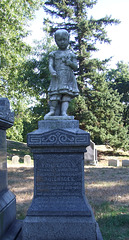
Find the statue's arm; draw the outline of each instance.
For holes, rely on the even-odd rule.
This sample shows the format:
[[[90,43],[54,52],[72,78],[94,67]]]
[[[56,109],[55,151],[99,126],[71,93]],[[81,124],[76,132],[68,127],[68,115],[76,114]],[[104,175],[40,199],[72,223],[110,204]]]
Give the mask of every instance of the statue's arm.
[[[70,66],[74,71],[76,71],[78,67],[77,64],[77,60],[75,54],[72,54],[72,59],[71,60],[69,59],[66,60],[66,65]]]
[[[54,59],[51,55],[49,58],[49,70],[52,76],[56,76],[56,72],[53,66],[54,66]]]

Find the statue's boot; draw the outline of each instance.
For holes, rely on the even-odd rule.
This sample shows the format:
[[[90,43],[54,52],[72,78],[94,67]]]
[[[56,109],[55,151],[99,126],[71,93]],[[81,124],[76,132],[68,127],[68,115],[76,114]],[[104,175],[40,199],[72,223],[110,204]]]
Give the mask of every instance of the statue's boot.
[[[50,108],[50,112],[45,115],[45,118],[51,116],[53,116],[55,112],[55,107],[51,106]]]
[[[69,102],[62,102],[62,106],[61,111],[62,116],[69,116],[67,115],[67,111],[69,103]]]
[[[50,116],[56,115],[55,114],[55,110],[57,105],[57,101],[51,101],[50,109],[49,113],[46,114],[44,118],[45,119]]]

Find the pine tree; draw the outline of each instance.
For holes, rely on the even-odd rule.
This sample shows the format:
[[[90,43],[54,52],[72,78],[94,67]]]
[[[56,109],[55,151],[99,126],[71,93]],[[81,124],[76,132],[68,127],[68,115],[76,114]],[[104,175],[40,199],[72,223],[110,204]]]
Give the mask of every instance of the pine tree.
[[[121,96],[121,102],[123,103],[124,109],[123,117],[124,125],[128,127],[128,131],[129,129],[129,64],[125,64],[122,62],[118,62],[116,66],[116,69],[111,69],[107,72],[106,79],[109,85],[109,87],[113,89],[118,91]]]
[[[68,30],[72,35],[74,39],[72,40],[71,45],[76,52],[78,56],[78,60],[79,64],[78,74],[80,77],[81,82],[84,82],[91,72],[91,70],[98,68],[99,69],[103,69],[103,63],[106,62],[101,62],[96,59],[90,59],[92,52],[97,51],[97,49],[95,45],[97,41],[110,43],[110,39],[108,38],[105,30],[105,26],[120,22],[117,20],[107,16],[101,19],[97,20],[93,19],[93,17],[88,18],[88,9],[93,7],[97,1],[87,0],[74,0],[70,1],[64,0],[46,0],[44,7],[45,11],[51,15],[56,18],[55,21],[49,21],[51,28],[51,34],[58,28],[64,28]]]
[[[95,76],[96,81],[90,82],[89,80],[89,85],[93,87],[88,90],[88,97],[84,95],[80,96],[72,101],[69,108],[69,113],[76,116],[74,117],[79,120],[81,128],[90,132],[91,138],[95,143],[100,144],[104,144],[112,146],[114,149],[122,147],[123,149],[127,149],[129,143],[127,135],[127,129],[123,125],[122,116],[124,107],[122,103],[120,102],[121,98],[118,92],[108,88],[108,84],[105,80],[105,73],[96,73]]]

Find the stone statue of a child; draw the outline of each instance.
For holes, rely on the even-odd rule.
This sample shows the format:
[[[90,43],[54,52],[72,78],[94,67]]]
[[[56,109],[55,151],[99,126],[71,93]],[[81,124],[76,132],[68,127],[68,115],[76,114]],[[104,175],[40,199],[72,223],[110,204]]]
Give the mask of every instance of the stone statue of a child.
[[[77,62],[75,54],[70,50],[68,49],[67,48],[69,44],[69,33],[64,29],[60,29],[55,32],[55,40],[59,50],[51,52],[49,56],[49,70],[51,74],[51,81],[48,90],[50,101],[50,112],[45,115],[45,119],[50,116],[63,116],[67,117],[67,111],[69,103],[71,99],[79,94],[79,92],[76,80],[73,71],[77,71]]]

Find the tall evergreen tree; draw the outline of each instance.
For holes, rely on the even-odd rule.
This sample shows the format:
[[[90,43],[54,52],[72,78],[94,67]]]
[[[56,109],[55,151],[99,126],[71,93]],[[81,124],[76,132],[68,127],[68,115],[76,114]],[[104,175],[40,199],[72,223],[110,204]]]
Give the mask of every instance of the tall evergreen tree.
[[[93,141],[98,144],[103,144],[112,146],[114,149],[122,147],[123,149],[127,149],[129,142],[127,136],[127,129],[123,125],[122,116],[124,107],[120,100],[121,98],[118,92],[108,88],[108,84],[105,80],[105,73],[96,73],[95,76],[96,81],[92,81],[92,87],[88,90],[88,97],[84,95],[80,96],[72,101],[69,108],[69,113],[75,116],[80,122],[80,127],[85,130],[89,131]]]
[[[95,45],[97,41],[101,42],[106,42],[110,43],[110,39],[108,38],[105,30],[105,26],[120,22],[117,20],[107,16],[98,20],[93,19],[93,17],[88,18],[88,9],[93,7],[97,2],[92,0],[74,0],[70,1],[64,0],[46,0],[44,7],[45,11],[51,15],[56,18],[56,21],[50,21],[51,33],[55,31],[59,27],[67,29],[72,34],[73,38],[71,44],[76,52],[78,56],[78,60],[79,64],[78,72],[81,82],[84,82],[91,72],[92,70],[97,68],[100,69],[102,68],[103,62],[101,62],[96,59],[90,59],[92,52],[97,51],[97,49]]]
[[[122,102],[124,107],[124,111],[123,115],[124,125],[128,127],[129,130],[129,64],[125,64],[122,62],[118,62],[116,66],[116,69],[112,69],[107,72],[106,79],[109,85],[109,87],[113,89],[118,91],[121,96],[121,102]]]

